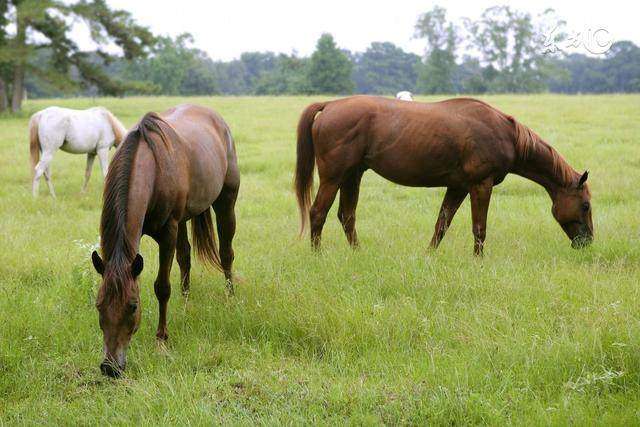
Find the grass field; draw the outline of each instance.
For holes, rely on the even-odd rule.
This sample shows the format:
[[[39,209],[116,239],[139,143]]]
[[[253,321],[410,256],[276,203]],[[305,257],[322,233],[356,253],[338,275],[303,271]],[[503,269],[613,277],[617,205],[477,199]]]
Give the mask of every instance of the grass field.
[[[130,126],[148,110],[160,110],[184,101],[176,98],[79,99],[27,102],[22,117],[0,117],[0,424],[218,424],[557,424],[640,424],[640,96],[570,96],[538,95],[482,97],[541,133],[577,170],[589,169],[596,240],[590,248],[576,252],[550,214],[550,200],[542,187],[513,175],[495,189],[490,210],[484,259],[473,257],[469,202],[465,202],[437,253],[427,249],[444,189],[413,189],[394,185],[368,171],[363,181],[357,223],[362,248],[354,253],[348,246],[333,208],[325,227],[322,253],[312,253],[307,239],[297,240],[298,216],[291,183],[295,154],[295,128],[300,111],[315,98],[203,98],[187,100],[216,108],[230,124],[237,142],[242,182],[237,208],[236,271],[241,280],[232,299],[225,296],[223,277],[195,263],[189,301],[180,296],[177,264],[172,274],[174,292],[169,307],[169,342],[165,350],[156,346],[157,305],[152,286],[157,268],[157,246],[148,238],[143,239],[142,324],[129,349],[126,377],[114,381],[99,374],[102,345],[94,302],[99,278],[89,263],[90,246],[98,241],[102,180],[97,163],[88,194],[80,195],[85,157],[58,152],[52,164],[58,200],[46,196],[44,182],[38,200],[30,197],[27,128],[28,114],[52,104],[81,108],[103,104]]]

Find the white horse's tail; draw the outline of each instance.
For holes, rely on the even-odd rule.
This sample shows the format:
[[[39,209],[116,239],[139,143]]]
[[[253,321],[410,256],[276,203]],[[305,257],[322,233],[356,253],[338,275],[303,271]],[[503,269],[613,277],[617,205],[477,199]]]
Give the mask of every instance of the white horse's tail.
[[[127,131],[123,124],[107,109],[103,109],[106,117],[110,124],[114,134],[115,138],[115,146],[117,147],[124,139],[127,133]]]
[[[39,139],[39,129],[40,114],[36,113],[30,118],[29,125],[30,150],[31,170],[33,175],[35,172],[35,168],[39,161],[40,155],[41,147]]]

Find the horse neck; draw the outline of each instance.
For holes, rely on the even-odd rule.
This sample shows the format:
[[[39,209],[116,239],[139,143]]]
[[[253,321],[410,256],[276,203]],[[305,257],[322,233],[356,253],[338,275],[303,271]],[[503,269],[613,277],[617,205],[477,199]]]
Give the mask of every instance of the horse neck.
[[[512,172],[529,179],[544,187],[552,198],[560,188],[565,188],[570,184],[577,172],[571,168],[557,151],[552,147],[543,141],[539,141],[532,146],[525,156],[519,154]]]
[[[118,258],[122,261],[132,262],[138,252],[143,230],[145,217],[151,201],[155,176],[155,165],[152,154],[145,144],[140,144],[132,160],[133,166],[128,177],[128,186],[119,190],[123,193],[116,195],[115,201],[112,201],[114,209],[110,214],[122,221],[114,227],[114,234],[109,234],[108,229],[102,239],[110,239],[105,246],[109,248],[109,253],[105,253],[107,263],[112,258]],[[113,165],[114,173],[119,173],[115,169],[120,165]]]

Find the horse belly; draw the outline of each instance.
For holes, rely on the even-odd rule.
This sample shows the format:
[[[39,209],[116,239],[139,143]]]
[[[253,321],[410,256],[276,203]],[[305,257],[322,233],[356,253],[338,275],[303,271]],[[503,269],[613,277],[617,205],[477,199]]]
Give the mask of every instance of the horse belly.
[[[70,120],[64,143],[61,149],[66,152],[74,154],[80,154],[94,152],[96,151],[97,143],[100,138],[100,133],[101,127],[90,121]]]
[[[399,185],[418,187],[430,187],[453,186],[460,182],[463,174],[458,153],[451,148],[430,150],[423,147],[412,146],[399,146],[393,147],[384,153],[372,158],[367,161],[367,166],[383,177]]]
[[[226,173],[227,166],[226,157],[215,150],[202,150],[192,155],[190,168],[189,185],[189,194],[187,199],[186,212],[189,217],[197,216],[211,206],[221,193]]]

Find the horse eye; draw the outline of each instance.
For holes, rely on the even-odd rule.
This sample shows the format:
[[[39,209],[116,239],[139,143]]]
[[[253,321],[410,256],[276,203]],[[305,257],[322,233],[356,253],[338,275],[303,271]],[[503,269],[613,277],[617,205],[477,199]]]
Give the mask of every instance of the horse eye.
[[[590,203],[588,202],[584,202],[582,205],[582,210],[585,212],[589,211],[590,207]]]
[[[135,313],[138,307],[138,303],[136,302],[130,302],[129,305],[129,309],[131,314]]]

